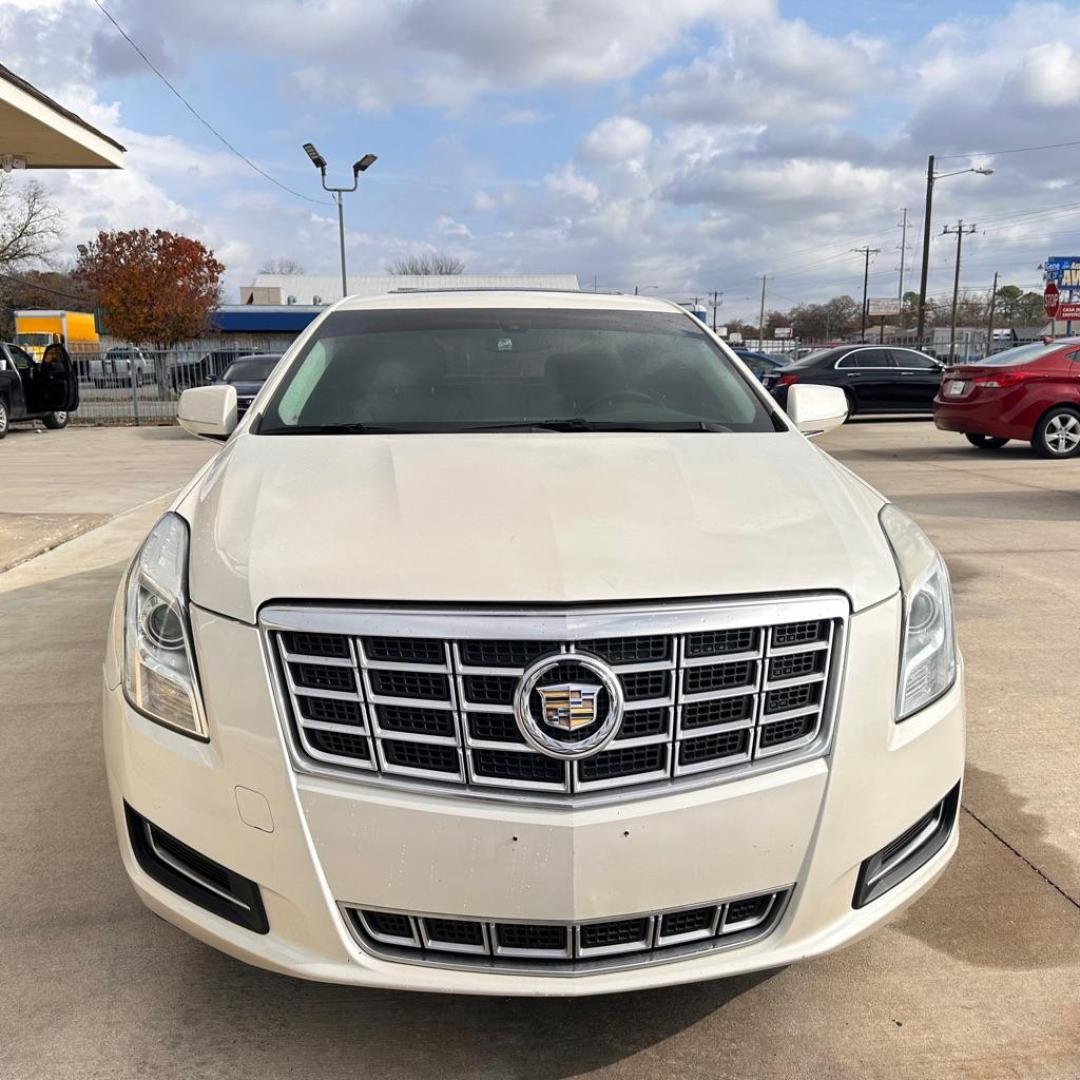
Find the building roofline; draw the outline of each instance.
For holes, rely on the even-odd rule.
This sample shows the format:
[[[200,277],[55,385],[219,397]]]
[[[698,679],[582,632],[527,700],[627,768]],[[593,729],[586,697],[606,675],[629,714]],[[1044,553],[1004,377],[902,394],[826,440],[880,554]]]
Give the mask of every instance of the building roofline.
[[[115,149],[126,153],[126,147],[85,120],[77,114],[66,108],[32,84],[0,63],[0,81],[4,81],[48,108],[66,120],[105,142]],[[64,166],[43,166],[47,168]]]

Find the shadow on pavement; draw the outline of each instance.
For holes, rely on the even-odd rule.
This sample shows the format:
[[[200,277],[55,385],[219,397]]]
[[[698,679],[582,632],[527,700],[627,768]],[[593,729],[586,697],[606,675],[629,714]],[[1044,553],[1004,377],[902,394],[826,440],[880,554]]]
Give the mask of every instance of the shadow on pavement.
[[[996,969],[1034,970],[1075,964],[1080,958],[1080,912],[1048,880],[1033,872],[1024,859],[1045,872],[1069,859],[1069,854],[1049,842],[1043,817],[1026,810],[1023,798],[1011,790],[1003,777],[970,764],[966,767],[959,850],[947,874],[949,886],[933,888],[896,922],[897,928],[965,964]],[[1023,852],[1024,860],[971,815],[970,804],[988,808],[993,821],[1002,821]]]
[[[236,1039],[248,1028],[259,1031],[259,1058],[277,1062],[283,1076],[291,1062],[301,1075],[338,1075],[343,1062],[352,1062],[356,1076],[438,1076],[560,1078],[583,1075],[624,1060],[678,1035],[771,978],[775,972],[628,994],[571,999],[483,997],[371,990],[302,982],[253,969],[189,940],[186,947],[199,955],[186,957],[183,980],[169,975],[178,1002],[197,999],[207,1015],[229,1015]]]

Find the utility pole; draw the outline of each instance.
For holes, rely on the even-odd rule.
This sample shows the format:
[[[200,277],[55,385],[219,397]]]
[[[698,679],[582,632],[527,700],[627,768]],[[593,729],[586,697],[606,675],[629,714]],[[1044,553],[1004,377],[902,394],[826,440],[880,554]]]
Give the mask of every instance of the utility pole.
[[[861,340],[864,344],[866,339],[868,296],[868,285],[869,265],[870,255],[879,253],[880,249],[873,249],[868,246],[862,248],[852,249],[853,252],[863,254],[865,259],[861,327]]]
[[[956,234],[957,242],[950,331],[949,358],[949,364],[953,362],[955,355],[955,342],[962,243],[962,239],[965,234],[970,235],[976,231],[976,226],[972,225],[965,228],[961,218],[954,229],[947,226],[943,229],[943,235]]]
[[[762,284],[759,323],[759,351],[763,350],[764,334],[764,321],[765,313],[766,291],[767,275],[762,274]]]
[[[717,330],[717,309],[722,303],[723,291],[714,290],[712,294],[712,329],[715,334]]]
[[[903,306],[906,248],[906,237],[908,222],[908,208],[904,207],[902,211],[902,219],[901,226],[902,236],[900,250],[899,282],[898,291],[898,316],[901,328],[903,327]]]
[[[919,296],[917,309],[916,348],[921,347],[925,329],[925,315],[930,246],[935,157],[931,154],[928,158],[924,216],[923,243],[921,257],[921,272]]]
[[[991,355],[992,351],[992,346],[997,287],[999,278],[998,272],[995,272],[989,305],[987,331],[987,356]]]

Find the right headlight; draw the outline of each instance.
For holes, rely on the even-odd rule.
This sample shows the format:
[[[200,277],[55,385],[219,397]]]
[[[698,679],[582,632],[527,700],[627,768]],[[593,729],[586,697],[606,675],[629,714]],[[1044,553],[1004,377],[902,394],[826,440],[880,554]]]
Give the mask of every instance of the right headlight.
[[[891,547],[900,573],[904,602],[896,712],[897,721],[903,720],[933,702],[951,688],[955,680],[957,667],[950,582],[944,561],[922,529],[904,512],[889,503],[880,512],[881,525]]]
[[[186,600],[188,549],[188,525],[179,515],[169,512],[152,529],[130,569],[126,589],[123,686],[129,702],[144,715],[188,735],[207,739],[208,731],[198,686]]]

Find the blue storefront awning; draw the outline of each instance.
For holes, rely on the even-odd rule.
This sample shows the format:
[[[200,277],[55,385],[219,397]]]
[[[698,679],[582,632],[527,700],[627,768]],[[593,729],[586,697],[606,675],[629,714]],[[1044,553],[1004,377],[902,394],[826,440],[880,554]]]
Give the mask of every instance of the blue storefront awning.
[[[211,316],[212,325],[221,333],[300,333],[325,309],[319,306],[283,305],[231,305],[218,308]]]

